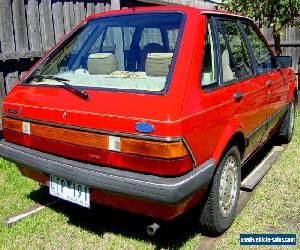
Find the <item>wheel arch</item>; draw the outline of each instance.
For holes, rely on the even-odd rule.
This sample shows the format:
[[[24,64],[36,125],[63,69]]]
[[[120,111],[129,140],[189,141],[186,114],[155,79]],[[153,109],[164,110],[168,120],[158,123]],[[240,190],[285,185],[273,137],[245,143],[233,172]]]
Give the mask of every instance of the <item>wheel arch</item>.
[[[237,146],[239,150],[241,156],[241,160],[242,160],[245,152],[246,146],[246,140],[243,133],[240,130],[233,135],[227,144],[224,150],[225,153],[229,148],[233,146]]]
[[[295,97],[296,103],[298,106],[298,92],[297,88],[295,88],[293,94]]]
[[[241,160],[242,160],[246,149],[247,143],[241,124],[238,121],[234,121],[234,122],[227,126],[222,135],[222,136],[217,145],[214,152],[213,157],[215,161],[217,166],[222,157],[230,147],[235,146],[237,146],[241,155]]]
[[[296,103],[297,105],[298,103],[298,91],[295,83],[293,83],[290,88],[288,98],[288,103],[289,101],[290,103],[295,95]]]

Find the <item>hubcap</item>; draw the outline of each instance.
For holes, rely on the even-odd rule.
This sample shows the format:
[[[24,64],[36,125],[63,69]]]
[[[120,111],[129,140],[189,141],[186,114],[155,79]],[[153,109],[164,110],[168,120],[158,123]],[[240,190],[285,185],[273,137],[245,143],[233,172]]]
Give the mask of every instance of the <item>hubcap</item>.
[[[235,202],[237,196],[238,176],[237,170],[238,166],[236,159],[234,156],[229,156],[226,160],[224,166],[221,176],[220,182],[219,193],[219,205],[220,211],[223,217],[227,217],[230,213],[231,212]]]
[[[295,118],[295,107],[294,102],[292,102],[290,108],[290,114],[289,129],[289,134],[291,135],[293,133]]]

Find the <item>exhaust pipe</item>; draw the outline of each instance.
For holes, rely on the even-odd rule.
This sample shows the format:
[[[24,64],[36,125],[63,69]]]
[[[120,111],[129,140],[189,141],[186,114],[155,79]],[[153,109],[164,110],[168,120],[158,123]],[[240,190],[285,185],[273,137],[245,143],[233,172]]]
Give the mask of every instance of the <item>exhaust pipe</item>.
[[[158,223],[153,223],[153,224],[148,226],[147,229],[147,234],[150,236],[154,236],[159,228],[160,228],[160,225],[156,224]]]

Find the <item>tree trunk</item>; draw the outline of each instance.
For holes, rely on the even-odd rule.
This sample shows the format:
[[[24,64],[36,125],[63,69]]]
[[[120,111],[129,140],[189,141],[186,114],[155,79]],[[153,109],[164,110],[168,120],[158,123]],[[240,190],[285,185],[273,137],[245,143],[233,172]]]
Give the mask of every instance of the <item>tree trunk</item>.
[[[277,55],[279,56],[282,55],[282,52],[280,44],[281,44],[281,39],[280,34],[276,33],[273,29],[274,46],[276,54]]]

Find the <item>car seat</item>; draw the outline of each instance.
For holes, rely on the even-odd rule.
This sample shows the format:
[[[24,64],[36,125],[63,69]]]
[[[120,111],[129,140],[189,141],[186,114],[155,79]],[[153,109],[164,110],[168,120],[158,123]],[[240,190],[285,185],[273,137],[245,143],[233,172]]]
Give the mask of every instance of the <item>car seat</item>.
[[[167,52],[162,45],[161,45],[157,43],[150,43],[146,45],[141,51],[139,71],[145,71],[145,65],[148,53],[162,53]]]

